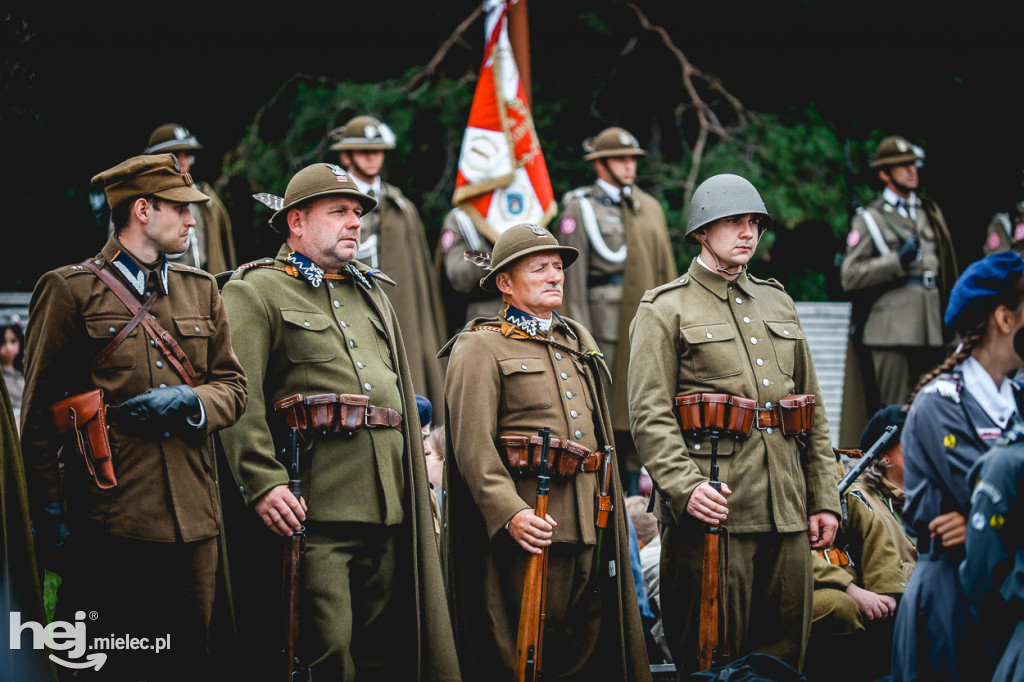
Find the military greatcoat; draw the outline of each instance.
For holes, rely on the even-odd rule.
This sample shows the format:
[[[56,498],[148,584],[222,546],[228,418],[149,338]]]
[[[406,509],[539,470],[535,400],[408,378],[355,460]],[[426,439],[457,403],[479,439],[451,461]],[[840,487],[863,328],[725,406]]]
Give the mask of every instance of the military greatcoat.
[[[629,327],[644,292],[674,279],[677,271],[662,208],[655,198],[635,186],[616,204],[597,183],[569,192],[563,199],[563,210],[556,236],[562,244],[577,248],[581,253],[575,266],[565,272],[565,305],[567,312],[593,333],[612,370],[611,410],[614,430],[629,431],[625,383],[630,352]]]
[[[501,306],[501,298],[498,294],[483,290],[478,284],[486,272],[479,265],[464,258],[467,250],[490,253],[495,245],[485,235],[481,234],[469,216],[459,208],[454,208],[445,217],[435,256],[435,270],[438,287],[444,294],[447,323],[453,334],[461,329],[471,320],[478,317],[492,317]]]
[[[757,400],[759,406],[768,409],[788,394],[803,393],[817,395],[814,430],[806,437],[787,438],[778,430],[753,430],[748,439],[721,438],[718,447],[720,479],[731,487],[725,526],[730,533],[729,622],[734,656],[755,651],[773,654],[796,667],[801,664],[811,617],[812,572],[806,532],[809,515],[827,510],[839,516],[836,469],[821,393],[808,345],[793,302],[779,283],[742,274],[733,283],[721,278],[695,259],[685,275],[644,295],[632,325],[628,393],[633,439],[655,486],[655,509],[662,531],[661,600],[666,637],[680,671],[695,669],[703,525],[685,510],[691,493],[709,477],[711,446],[708,436],[682,435],[675,411],[675,396],[704,392],[724,393]],[[754,580],[770,589],[753,591]]]
[[[444,393],[444,368],[436,354],[447,337],[440,294],[432,275],[432,262],[422,222],[415,206],[396,186],[381,181],[381,194],[377,208],[361,218],[361,245],[358,259],[373,268],[378,268],[394,279],[395,285],[386,292],[394,308],[404,334],[406,354],[409,360],[414,392],[430,399],[433,405],[441,405]]]
[[[372,405],[394,409],[403,416],[401,428],[360,428],[352,438],[305,438],[301,447],[300,472],[309,538],[306,583],[309,605],[303,662],[330,668],[343,667],[337,677],[351,680],[362,657],[386,659],[395,680],[459,680],[429,501],[430,496],[410,372],[396,315],[382,285],[392,286],[391,279],[354,260],[340,276],[328,274],[284,244],[276,256],[241,266],[224,287],[224,301],[234,328],[242,330],[235,348],[254,388],[247,411],[237,425],[223,434],[226,456],[240,494],[249,506],[272,488],[289,483],[288,457],[289,432],[273,403],[296,394],[350,393],[368,395]],[[280,545],[268,529],[261,528],[246,565],[232,555],[236,603],[244,635],[249,635],[253,660],[276,650],[279,617]],[[334,564],[338,555],[358,555],[364,546],[377,555],[374,571],[382,584],[348,592],[365,566],[354,558],[351,568]],[[384,610],[378,621],[388,624],[389,632],[362,636],[351,627]],[[252,590],[264,590],[260,600]]]
[[[505,526],[517,512],[536,506],[537,479],[511,476],[498,437],[505,434],[535,435],[539,427],[550,426],[553,438],[574,440],[593,450],[609,443],[610,421],[599,372],[608,373],[591,335],[576,322],[556,317],[549,333],[538,328],[536,319],[508,305],[500,317],[474,319],[442,352],[451,352],[446,390],[447,434],[445,524],[442,547],[458,647],[467,680],[510,679],[515,659],[516,639],[527,554],[510,536]],[[629,560],[622,491],[614,465],[610,488],[615,509],[603,537],[600,560],[595,561],[595,497],[598,485],[596,473],[583,471],[567,482],[552,482],[547,513],[556,521],[549,558],[544,656],[544,675],[561,679],[650,680],[643,634]]]
[[[880,482],[882,492],[876,491],[873,487],[858,479],[851,487],[851,491],[857,491],[887,528],[899,555],[901,571],[909,581],[918,557],[917,547],[913,539],[909,536],[903,523],[902,512],[906,498],[904,490],[883,477]]]
[[[1024,203],[1017,203],[1012,212],[999,212],[993,215],[986,231],[986,237],[983,252],[986,256],[992,253],[1013,249],[1019,253],[1024,253]]]

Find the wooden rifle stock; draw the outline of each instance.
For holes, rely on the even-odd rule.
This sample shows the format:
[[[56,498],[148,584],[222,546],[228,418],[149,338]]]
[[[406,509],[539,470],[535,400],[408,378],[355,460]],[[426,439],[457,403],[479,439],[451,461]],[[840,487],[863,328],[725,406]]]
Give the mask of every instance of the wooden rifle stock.
[[[698,637],[698,669],[702,671],[729,661],[727,605],[722,603],[721,559],[724,554],[728,568],[728,549],[726,529],[719,526],[707,525],[704,535]],[[709,483],[717,491],[721,491],[717,461],[718,431],[712,430],[710,434],[711,446],[711,467]],[[726,588],[724,592],[727,601],[728,579],[726,572]]]
[[[601,576],[603,535],[614,507],[609,490],[611,473],[610,468],[614,447],[609,445],[604,447],[604,458],[601,466],[596,518],[597,537],[594,560],[594,586],[593,590],[595,594],[599,591]]]
[[[291,682],[300,668],[300,662],[297,651],[300,634],[300,609],[303,591],[303,574],[305,554],[305,528],[301,528],[285,539],[283,554],[283,633],[282,666],[286,681]],[[289,481],[289,489],[298,500],[301,496],[301,482],[299,476],[299,431],[292,427],[291,434],[291,477]]]
[[[543,645],[543,634],[546,617],[545,613],[548,548],[544,547],[541,554],[531,554],[526,569],[517,638],[514,678],[515,682],[533,682],[541,678]],[[543,439],[541,462],[541,472],[538,478],[537,500],[534,513],[539,518],[546,519],[550,486],[550,477],[548,473],[548,464],[550,440],[550,427],[545,427],[538,432]]]

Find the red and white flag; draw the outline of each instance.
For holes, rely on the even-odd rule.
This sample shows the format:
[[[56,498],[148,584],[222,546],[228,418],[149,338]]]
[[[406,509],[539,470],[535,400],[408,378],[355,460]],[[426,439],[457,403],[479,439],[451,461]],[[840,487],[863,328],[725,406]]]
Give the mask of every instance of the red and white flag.
[[[557,211],[549,176],[520,79],[507,30],[508,1],[503,0],[487,0],[484,4],[486,49],[461,148],[453,204],[467,213],[479,230],[493,242],[507,228],[520,223],[536,223],[543,226],[554,217]]]

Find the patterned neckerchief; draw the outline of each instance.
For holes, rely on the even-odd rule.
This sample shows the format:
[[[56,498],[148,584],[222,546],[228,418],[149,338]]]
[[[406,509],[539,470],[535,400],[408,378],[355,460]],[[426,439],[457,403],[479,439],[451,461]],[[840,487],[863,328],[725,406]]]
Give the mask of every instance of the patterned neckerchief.
[[[111,260],[111,264],[138,295],[141,299],[145,297],[147,278],[150,271],[138,264],[125,250],[120,249]],[[168,285],[168,258],[162,253],[159,267],[154,271],[157,275],[157,281],[162,294],[166,296],[169,292]]]
[[[360,272],[351,261],[346,266],[347,272],[343,272],[336,275],[327,273],[307,257],[296,251],[290,251],[286,259],[297,269],[299,275],[304,278],[315,288],[319,287],[324,279],[340,280],[351,277],[369,291],[373,286],[370,277],[382,271],[378,269],[369,270],[365,273]]]

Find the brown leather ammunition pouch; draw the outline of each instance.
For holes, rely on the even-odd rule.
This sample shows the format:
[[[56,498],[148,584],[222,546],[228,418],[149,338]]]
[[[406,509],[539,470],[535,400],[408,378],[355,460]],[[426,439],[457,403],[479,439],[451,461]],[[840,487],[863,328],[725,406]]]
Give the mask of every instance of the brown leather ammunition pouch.
[[[554,479],[564,482],[571,479],[580,472],[592,472],[600,470],[602,453],[592,451],[588,448],[574,441],[551,438],[549,445],[549,458],[548,467],[549,475]],[[541,472],[542,438],[538,435],[503,434],[498,439],[504,452],[508,469],[515,478],[524,479],[537,476]]]
[[[768,409],[758,409],[757,428],[761,429],[774,428],[780,428],[784,436],[795,436],[807,434],[813,429],[815,422],[815,413],[816,397],[812,394],[793,394],[780,399],[776,405]]]
[[[282,415],[288,427],[298,429],[304,438],[337,436],[351,439],[359,428],[401,428],[402,416],[391,408],[371,406],[369,396],[358,394],[318,394],[307,396],[296,394],[274,402],[275,411]]]
[[[758,429],[779,428],[784,436],[796,436],[808,433],[814,428],[816,397],[812,394],[796,394],[787,396],[779,400],[777,405],[770,408],[759,408],[756,400],[725,394],[700,393],[678,396],[675,400],[683,432],[705,432],[714,430],[738,437],[748,437],[754,424]]]
[[[65,437],[65,442],[84,458],[87,467],[97,486],[102,489],[109,489],[117,486],[109,440],[107,407],[104,402],[102,389],[96,389],[91,391],[66,398],[50,406],[51,413],[56,431]]]

